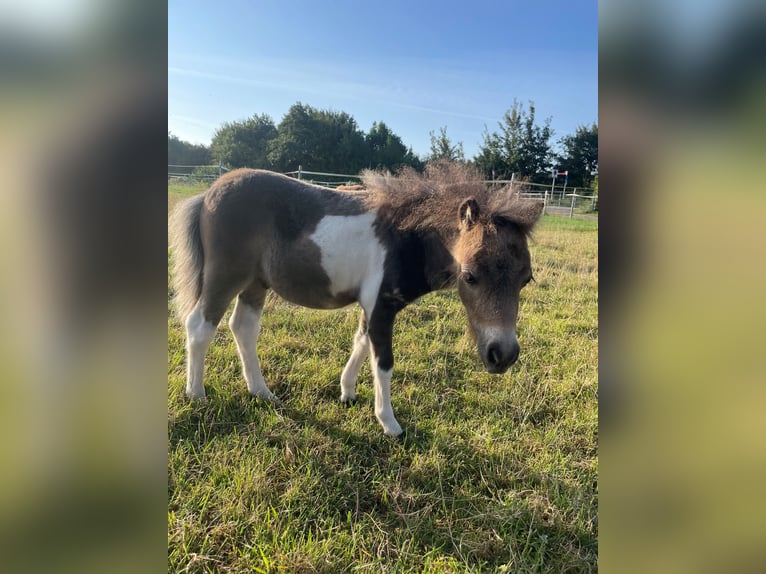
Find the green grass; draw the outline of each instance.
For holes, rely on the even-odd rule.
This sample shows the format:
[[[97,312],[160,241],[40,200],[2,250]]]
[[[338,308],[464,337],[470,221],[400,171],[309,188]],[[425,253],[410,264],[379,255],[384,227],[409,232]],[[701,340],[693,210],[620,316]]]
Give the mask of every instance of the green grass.
[[[345,409],[339,402],[339,376],[350,351],[357,318],[357,308],[328,312],[306,310],[269,296],[258,348],[265,379],[285,404],[277,408],[248,397],[230,331],[220,328],[206,362],[207,403],[190,403],[184,398],[183,333],[169,306],[168,469],[168,567],[170,572],[586,572],[597,570],[597,221],[544,216],[531,244],[535,281],[522,292],[518,330],[522,351],[519,361],[503,377],[485,374],[466,330],[464,313],[455,292],[432,294],[404,310],[397,321],[394,343],[396,361],[392,389],[393,410],[408,435],[404,442],[385,437],[373,414],[372,378],[366,366],[360,375],[357,405]]]
[[[177,180],[168,184],[168,212],[170,213],[173,209],[178,201],[182,199],[205,191],[209,186],[211,182],[197,181],[191,181]]]

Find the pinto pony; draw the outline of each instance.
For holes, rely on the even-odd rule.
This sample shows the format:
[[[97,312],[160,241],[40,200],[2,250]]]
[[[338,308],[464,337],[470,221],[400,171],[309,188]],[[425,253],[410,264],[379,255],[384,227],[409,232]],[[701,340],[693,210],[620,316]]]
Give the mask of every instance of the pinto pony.
[[[277,401],[263,379],[256,348],[265,298],[269,289],[294,304],[319,309],[335,309],[357,302],[362,310],[350,357],[340,377],[341,402],[356,400],[355,381],[369,352],[374,380],[375,414],[386,435],[397,436],[403,433],[391,407],[390,391],[393,363],[392,336],[395,317],[405,306],[432,291],[456,286],[476,340],[480,357],[489,373],[503,373],[516,361],[520,349],[516,334],[519,292],[532,277],[527,238],[542,211],[543,203],[515,200],[508,189],[491,192],[476,171],[451,163],[430,164],[424,175],[407,168],[396,176],[368,171],[362,176],[366,191],[351,193],[331,190],[264,170],[239,169],[222,176],[204,193],[181,203],[170,222],[176,306],[187,332],[187,397],[204,398],[203,371],[204,357],[220,321],[233,298],[237,302],[229,320],[250,394],[263,399]]]

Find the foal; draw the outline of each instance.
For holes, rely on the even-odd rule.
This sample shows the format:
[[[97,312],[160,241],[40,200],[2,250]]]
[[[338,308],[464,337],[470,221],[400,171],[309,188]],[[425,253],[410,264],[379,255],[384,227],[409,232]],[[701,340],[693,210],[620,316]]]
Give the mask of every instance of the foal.
[[[479,355],[489,373],[503,373],[516,361],[520,349],[515,330],[520,290],[532,277],[527,237],[542,211],[543,203],[514,200],[508,189],[491,193],[475,170],[445,163],[429,165],[424,176],[408,168],[395,175],[364,172],[365,193],[338,192],[267,171],[242,169],[228,173],[215,182],[207,192],[183,202],[175,212],[170,225],[176,304],[187,333],[187,397],[204,398],[203,371],[204,358],[218,325],[232,299],[237,299],[230,323],[250,394],[263,399],[277,401],[263,380],[256,349],[264,300],[269,289],[291,302],[311,308],[336,309],[358,301],[362,309],[351,355],[341,375],[341,401],[355,400],[355,382],[363,361],[370,354],[374,380],[376,416],[386,435],[397,436],[403,432],[391,408],[390,387],[393,365],[392,336],[395,317],[402,308],[430,291],[456,286],[476,338]]]

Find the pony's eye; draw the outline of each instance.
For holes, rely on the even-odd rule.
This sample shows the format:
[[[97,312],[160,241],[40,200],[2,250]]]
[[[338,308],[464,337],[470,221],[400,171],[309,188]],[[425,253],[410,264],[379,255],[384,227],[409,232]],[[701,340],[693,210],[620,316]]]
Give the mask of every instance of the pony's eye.
[[[470,285],[471,285],[476,283],[476,279],[474,275],[470,272],[469,271],[465,271],[461,273],[461,277],[464,282]]]

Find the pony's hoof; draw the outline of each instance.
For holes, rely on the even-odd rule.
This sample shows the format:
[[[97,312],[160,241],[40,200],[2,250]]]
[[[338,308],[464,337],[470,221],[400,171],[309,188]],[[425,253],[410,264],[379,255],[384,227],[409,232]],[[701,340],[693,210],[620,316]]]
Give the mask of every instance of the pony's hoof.
[[[354,406],[358,403],[356,397],[345,397],[341,396],[341,402],[345,407],[349,408]]]
[[[394,438],[399,438],[403,436],[404,432],[400,426],[396,423],[389,428],[384,429],[384,433],[388,436]]]
[[[251,393],[255,398],[272,404],[276,406],[280,406],[284,403],[275,395],[269,391],[261,391],[256,393]]]
[[[186,390],[185,395],[190,401],[202,403],[207,403],[207,398],[204,392],[200,394],[188,391]]]

